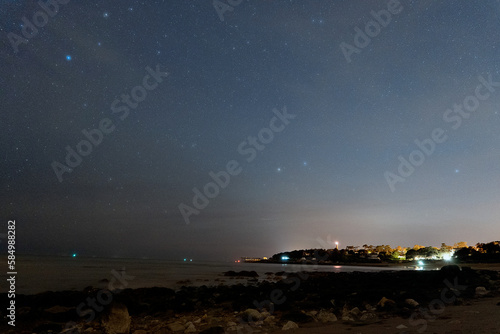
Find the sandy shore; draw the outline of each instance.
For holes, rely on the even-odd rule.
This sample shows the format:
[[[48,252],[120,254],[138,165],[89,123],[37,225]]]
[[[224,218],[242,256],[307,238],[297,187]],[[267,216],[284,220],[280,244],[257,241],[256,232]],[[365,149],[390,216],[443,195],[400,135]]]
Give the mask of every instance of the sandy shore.
[[[492,298],[486,298],[476,299],[468,301],[466,305],[457,306],[453,305],[447,306],[442,313],[437,316],[435,320],[428,319],[424,325],[423,323],[416,326],[410,324],[409,319],[405,319],[400,317],[390,317],[379,322],[362,326],[354,326],[351,324],[343,322],[336,322],[326,326],[315,323],[304,324],[298,329],[288,331],[285,333],[296,334],[305,334],[314,333],[321,334],[340,333],[363,334],[377,334],[382,333],[393,334],[419,333],[466,334],[500,334],[500,296]],[[284,333],[281,329],[270,333]]]

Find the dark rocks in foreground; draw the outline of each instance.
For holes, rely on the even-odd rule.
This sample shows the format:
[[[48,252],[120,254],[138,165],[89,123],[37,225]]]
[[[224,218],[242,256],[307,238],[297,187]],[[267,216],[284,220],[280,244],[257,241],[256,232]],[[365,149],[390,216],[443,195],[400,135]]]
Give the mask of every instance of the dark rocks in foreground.
[[[233,271],[228,271],[224,273],[224,276],[235,277],[257,277],[259,276],[256,271],[241,271],[237,272]]]
[[[486,297],[499,293],[500,277],[497,271],[479,271],[453,266],[448,266],[436,271],[401,271],[322,273],[281,273],[284,278],[276,282],[265,281],[255,285],[183,287],[176,291],[166,288],[127,289],[122,291],[111,291],[88,288],[80,292],[50,292],[34,295],[17,295],[16,300],[17,319],[16,332],[44,333],[61,331],[70,322],[75,322],[83,329],[93,328],[98,333],[111,333],[111,328],[140,333],[171,333],[176,331],[190,333],[218,333],[235,331],[250,326],[272,329],[293,328],[298,324],[314,321],[325,323],[339,320],[356,324],[375,322],[388,315],[408,317],[418,309],[446,296],[445,304],[460,304],[470,298]],[[254,278],[252,271],[239,276]],[[0,332],[8,333],[9,327],[0,327]],[[8,296],[2,293],[1,298],[6,305]]]

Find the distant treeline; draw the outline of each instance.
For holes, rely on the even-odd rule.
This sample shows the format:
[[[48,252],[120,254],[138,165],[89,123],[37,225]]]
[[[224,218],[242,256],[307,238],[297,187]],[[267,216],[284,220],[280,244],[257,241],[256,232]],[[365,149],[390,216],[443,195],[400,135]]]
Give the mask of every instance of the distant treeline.
[[[387,245],[378,246],[364,245],[361,249],[360,247],[348,246],[344,249],[307,249],[282,252],[273,255],[269,262],[320,263],[351,263],[388,262],[395,262],[405,260],[430,259],[436,260],[443,259],[453,259],[463,262],[500,262],[500,240],[487,243],[479,243],[474,246],[468,247],[465,242],[461,242],[457,243],[453,246],[449,246],[443,243],[440,248],[434,247],[427,247],[416,245],[412,248],[399,246],[394,249]]]

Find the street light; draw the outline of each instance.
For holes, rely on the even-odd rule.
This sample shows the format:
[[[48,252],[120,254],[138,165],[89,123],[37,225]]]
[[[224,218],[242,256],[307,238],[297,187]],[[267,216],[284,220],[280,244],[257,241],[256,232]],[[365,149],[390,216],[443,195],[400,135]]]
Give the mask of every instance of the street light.
[[[338,249],[339,242],[337,241],[335,243],[337,251]]]

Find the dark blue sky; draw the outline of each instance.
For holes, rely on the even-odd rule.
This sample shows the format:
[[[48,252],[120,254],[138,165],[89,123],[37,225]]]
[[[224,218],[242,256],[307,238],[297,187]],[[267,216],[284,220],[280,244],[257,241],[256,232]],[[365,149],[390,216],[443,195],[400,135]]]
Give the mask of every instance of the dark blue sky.
[[[0,1],[0,65],[2,177],[1,219],[16,219],[19,252],[63,254],[181,258],[232,259],[242,256],[269,256],[283,250],[322,247],[320,240],[339,240],[340,246],[365,244],[403,246],[486,242],[498,239],[500,150],[500,21],[499,1],[335,1],[243,1],[220,15],[210,1],[73,1],[43,10],[36,2]],[[67,147],[76,154],[74,166],[67,166]],[[194,189],[207,193],[193,205]],[[209,172],[220,173],[217,186]],[[36,33],[28,27],[37,20]]]

